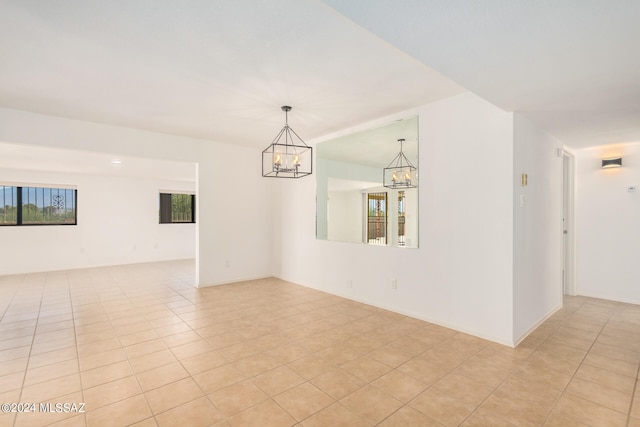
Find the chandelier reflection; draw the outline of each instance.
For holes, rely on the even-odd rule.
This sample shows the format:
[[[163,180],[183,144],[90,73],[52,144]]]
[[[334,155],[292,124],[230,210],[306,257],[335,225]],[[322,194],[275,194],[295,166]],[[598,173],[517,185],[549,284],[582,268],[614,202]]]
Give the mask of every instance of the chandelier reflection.
[[[406,139],[398,139],[400,146],[400,151],[398,154],[383,171],[383,183],[384,187],[393,188],[418,188],[418,183],[417,168],[410,162],[403,152],[403,144]]]

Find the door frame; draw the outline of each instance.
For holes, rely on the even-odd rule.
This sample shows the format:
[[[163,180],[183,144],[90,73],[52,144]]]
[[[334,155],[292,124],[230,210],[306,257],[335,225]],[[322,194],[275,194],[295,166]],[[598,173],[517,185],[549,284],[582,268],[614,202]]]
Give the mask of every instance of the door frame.
[[[566,147],[563,147],[562,154],[562,224],[563,254],[562,258],[563,264],[563,276],[562,280],[563,294],[570,295],[576,295],[575,254],[576,245],[575,226],[575,199],[576,193],[575,172],[575,153]]]

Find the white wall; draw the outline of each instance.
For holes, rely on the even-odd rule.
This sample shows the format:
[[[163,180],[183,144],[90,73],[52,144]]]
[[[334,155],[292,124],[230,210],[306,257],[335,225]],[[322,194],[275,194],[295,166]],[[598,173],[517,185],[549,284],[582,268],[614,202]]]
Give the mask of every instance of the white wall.
[[[272,190],[274,181],[261,178],[260,152],[253,149],[227,144],[171,135],[48,116],[0,108],[0,142],[64,148],[169,160],[197,162],[197,199],[198,221],[196,228],[197,280],[200,285],[214,284],[272,275],[273,245],[271,230],[273,221]],[[240,174],[235,163],[229,163],[227,159],[242,159],[242,164],[250,172]]]
[[[200,150],[198,169],[199,219],[200,283],[204,285],[228,283],[273,275],[273,203],[272,188],[281,180],[272,178],[263,178],[261,174],[261,150],[225,144],[204,143]],[[230,164],[228,159],[239,159],[245,171],[239,170],[237,163]]]
[[[198,222],[196,228],[197,272],[201,286],[272,275],[413,316],[509,345],[536,323],[553,304],[556,293],[548,287],[552,280],[540,286],[535,279],[549,277],[555,268],[543,251],[552,246],[546,234],[554,216],[546,214],[546,197],[553,198],[551,177],[555,168],[545,153],[549,140],[518,118],[514,146],[514,117],[469,92],[341,132],[354,132],[419,113],[420,117],[419,249],[362,245],[316,240],[316,185],[314,176],[297,180],[262,179],[259,150],[182,137],[0,109],[0,142],[49,146],[197,163]],[[514,183],[523,153],[534,158],[524,163],[530,171],[532,209],[516,213]],[[225,161],[230,158],[242,158],[249,173],[239,174],[236,166]],[[548,293],[530,311],[526,304],[528,296]],[[542,147],[522,152],[528,140],[542,141]],[[622,238],[629,253],[638,253],[634,243]],[[544,235],[531,242],[538,226],[546,227]],[[523,264],[517,257],[531,255],[531,264]],[[391,289],[390,279],[397,279],[398,289]],[[542,264],[544,272],[538,275],[534,269]],[[128,255],[121,260],[130,263]]]
[[[280,211],[275,243],[281,261],[278,275],[284,279],[411,315],[509,345],[513,343],[512,315],[513,245],[513,137],[512,114],[504,112],[472,94],[468,93],[424,106],[414,111],[384,119],[387,123],[397,118],[419,114],[420,222],[419,249],[348,244],[315,239],[315,183],[313,178],[283,183],[278,198],[296,199],[296,203]],[[373,122],[350,130],[355,131],[373,127]],[[398,290],[391,289],[390,279],[397,279]],[[297,232],[283,233],[292,227]],[[352,280],[353,287],[346,286]]]
[[[195,182],[173,181],[132,177],[78,174],[0,169],[0,182],[41,185],[72,185],[78,187],[77,226],[29,226],[1,228],[2,242],[0,246],[0,275],[33,272],[81,268],[85,267],[191,258],[195,258],[195,224],[158,224],[158,190],[195,191]]]
[[[627,191],[629,186],[640,187],[640,143],[628,143],[590,148],[576,151],[577,180],[576,197],[576,288],[578,294],[587,296],[640,304],[640,270],[638,261],[640,252],[640,228],[638,224],[640,217],[640,188],[634,192]],[[601,159],[611,157],[623,157],[623,168],[601,170]]]
[[[534,124],[519,114],[514,114],[514,272],[514,342],[519,342],[537,325],[562,306],[562,159],[558,154],[558,149],[563,146],[560,142],[537,128]],[[528,174],[527,186],[521,186],[521,173]]]
[[[350,191],[337,191],[328,193],[327,212],[327,216],[328,220],[327,225],[328,240],[355,243],[362,243],[363,239],[363,229],[364,209],[363,192],[356,190]]]

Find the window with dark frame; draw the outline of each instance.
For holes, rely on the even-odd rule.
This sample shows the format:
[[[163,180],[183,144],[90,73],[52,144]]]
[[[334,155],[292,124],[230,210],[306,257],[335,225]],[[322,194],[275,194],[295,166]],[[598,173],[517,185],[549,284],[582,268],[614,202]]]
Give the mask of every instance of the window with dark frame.
[[[10,186],[0,185],[0,225],[14,226],[35,225],[77,225],[77,190],[70,188],[44,187]]]
[[[374,245],[387,245],[387,192],[381,192],[379,193],[367,193],[367,200],[368,209],[367,218],[367,243]]]
[[[159,200],[159,224],[184,223],[195,223],[195,195],[191,194],[160,193]]]

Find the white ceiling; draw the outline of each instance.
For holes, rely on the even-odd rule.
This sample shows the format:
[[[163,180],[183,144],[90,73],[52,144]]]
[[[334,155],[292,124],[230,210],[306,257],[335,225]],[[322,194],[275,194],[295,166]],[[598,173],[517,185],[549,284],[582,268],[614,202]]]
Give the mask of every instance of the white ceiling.
[[[177,1],[173,0],[99,1],[73,0],[5,0],[0,3],[0,105],[10,108],[265,148],[285,123],[281,105],[294,106],[289,118],[290,125],[306,140],[464,91],[461,87],[362,29],[319,1],[311,0],[220,1],[202,0]]]
[[[464,1],[432,0],[409,0],[399,3],[393,0],[324,0],[332,7],[382,39],[505,110],[521,112],[568,145],[576,148],[622,142],[640,141],[640,10],[640,0],[486,0]]]
[[[382,186],[381,182],[375,182],[359,181],[340,179],[336,178],[328,177],[327,182],[327,192],[345,192],[360,191],[373,188],[380,187]]]
[[[101,153],[43,147],[20,144],[0,143],[0,169],[12,169],[38,171],[47,171],[99,175],[112,175],[192,182],[196,182],[196,163],[171,161],[125,156],[117,156]]]
[[[507,111],[520,111],[572,147],[640,140],[640,25],[640,2],[636,0],[454,0],[323,0],[136,0],[89,1],[85,0],[1,0],[0,9],[0,106],[9,108],[258,147],[266,146],[281,128],[284,118],[280,105],[293,105],[289,123],[303,138],[310,139],[462,92],[465,87]]]

